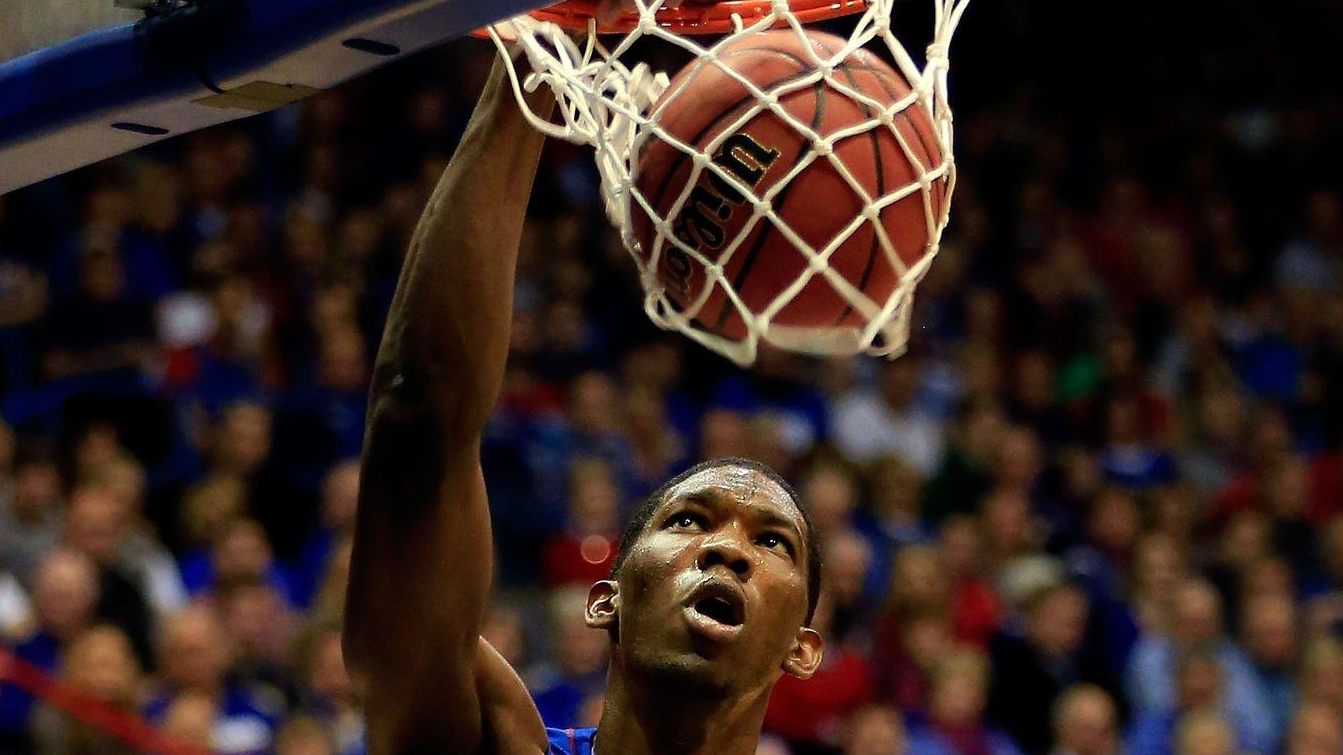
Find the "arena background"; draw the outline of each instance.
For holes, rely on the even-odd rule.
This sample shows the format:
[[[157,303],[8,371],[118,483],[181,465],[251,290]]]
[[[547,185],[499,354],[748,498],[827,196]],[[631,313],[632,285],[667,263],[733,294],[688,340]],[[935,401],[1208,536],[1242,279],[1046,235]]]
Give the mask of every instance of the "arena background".
[[[606,638],[582,626],[581,594],[606,572],[625,513],[667,475],[705,456],[760,457],[796,482],[824,538],[829,564],[819,623],[829,642],[819,677],[777,687],[761,751],[858,755],[1340,755],[1343,746],[1343,99],[1336,75],[1343,6],[1333,0],[1064,3],[980,1],[971,7],[952,56],[961,181],[944,250],[919,292],[912,353],[890,364],[861,358],[819,362],[769,352],[748,372],[645,323],[632,266],[605,222],[587,152],[557,143],[546,151],[523,245],[506,393],[489,425],[484,451],[497,542],[499,590],[485,634],[524,675],[550,725],[591,724],[599,709]],[[465,122],[493,53],[486,43],[464,39],[281,111],[185,138],[0,197],[0,631],[14,656],[194,747],[232,754],[354,755],[363,751],[361,719],[339,659],[338,632],[368,369],[409,233]],[[0,752],[102,754],[144,751],[8,683],[0,686]],[[896,19],[926,29],[925,10],[910,2]]]

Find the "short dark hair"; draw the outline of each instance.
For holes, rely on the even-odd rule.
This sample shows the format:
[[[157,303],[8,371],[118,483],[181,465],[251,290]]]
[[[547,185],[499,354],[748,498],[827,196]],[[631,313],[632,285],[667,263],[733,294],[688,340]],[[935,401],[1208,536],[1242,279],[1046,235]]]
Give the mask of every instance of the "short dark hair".
[[[821,552],[809,514],[802,504],[796,491],[778,472],[762,462],[740,457],[723,457],[699,463],[674,476],[646,498],[634,513],[621,536],[610,574],[611,579],[617,579],[630,548],[642,533],[658,506],[664,502],[672,489],[687,479],[703,471],[725,467],[736,467],[760,472],[784,490],[804,521],[807,556],[807,597],[808,603],[805,624],[809,626],[813,618],[819,596],[823,561]]]

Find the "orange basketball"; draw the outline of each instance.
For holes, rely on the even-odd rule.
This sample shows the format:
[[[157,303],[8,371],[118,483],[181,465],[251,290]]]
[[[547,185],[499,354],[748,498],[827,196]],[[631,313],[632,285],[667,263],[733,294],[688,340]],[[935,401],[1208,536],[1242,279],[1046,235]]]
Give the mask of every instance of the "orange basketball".
[[[757,314],[803,274],[809,258],[765,216],[746,232],[753,201],[706,168],[671,221],[673,234],[718,265],[749,311]],[[894,124],[909,150],[902,147],[891,126],[881,125],[838,140],[834,155],[873,199],[891,193],[942,163],[931,115],[916,102],[895,115]],[[745,86],[715,65],[684,69],[671,83],[659,119],[669,134],[701,151],[758,102]],[[868,206],[828,159],[820,156],[783,186],[771,202],[780,219],[817,252],[834,240]],[[816,148],[812,141],[777,114],[765,109],[726,137],[710,158],[762,197]],[[724,64],[769,93],[798,80],[815,69],[806,43],[825,61],[846,44],[831,34],[807,32],[805,42],[790,28],[745,35],[719,53]],[[918,189],[882,210],[879,221],[900,259],[909,266],[921,258],[930,239],[929,217],[938,222],[945,215],[949,181],[942,177],[926,193]],[[828,265],[880,306],[895,289],[900,275],[884,250],[873,223],[865,222],[834,251]],[[871,120],[879,111],[823,80],[779,95],[783,108],[822,137]],[[659,215],[667,218],[691,179],[694,158],[662,139],[649,139],[639,154],[636,186]],[[830,282],[818,274],[771,320],[774,324],[811,328],[861,327],[865,321]],[[883,104],[895,103],[912,91],[907,80],[875,55],[860,49],[835,68],[833,78]],[[656,272],[671,302],[686,314],[712,281],[702,264],[665,239]],[[738,340],[746,335],[746,324],[721,285],[716,285],[692,317],[700,326],[727,339]],[[637,202],[633,204],[633,232],[646,261],[651,254],[656,235],[653,223]],[[733,241],[745,231],[747,235],[724,261]]]

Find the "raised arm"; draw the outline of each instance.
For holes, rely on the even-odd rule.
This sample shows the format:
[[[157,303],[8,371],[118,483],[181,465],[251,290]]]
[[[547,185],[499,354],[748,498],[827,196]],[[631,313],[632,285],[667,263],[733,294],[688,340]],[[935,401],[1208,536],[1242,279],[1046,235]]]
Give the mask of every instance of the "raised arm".
[[[479,435],[500,391],[508,347],[516,258],[525,212],[543,140],[522,118],[501,66],[497,61],[466,133],[426,207],[407,254],[374,367],[344,633],[345,658],[367,709],[369,755],[468,755],[495,749],[501,728],[520,727],[526,737],[544,738],[544,732],[520,682],[478,636],[490,586],[492,555],[489,516],[479,457]]]

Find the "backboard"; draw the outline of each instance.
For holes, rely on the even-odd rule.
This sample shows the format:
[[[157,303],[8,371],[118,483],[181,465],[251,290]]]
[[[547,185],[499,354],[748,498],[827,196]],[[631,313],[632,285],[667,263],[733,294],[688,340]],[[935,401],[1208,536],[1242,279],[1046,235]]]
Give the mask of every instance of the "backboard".
[[[0,51],[16,56],[0,61],[0,194],[160,140],[282,106],[492,22],[543,5],[543,0],[161,0],[156,14],[115,7],[113,0],[26,0],[0,12]]]

